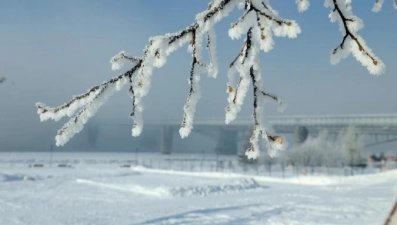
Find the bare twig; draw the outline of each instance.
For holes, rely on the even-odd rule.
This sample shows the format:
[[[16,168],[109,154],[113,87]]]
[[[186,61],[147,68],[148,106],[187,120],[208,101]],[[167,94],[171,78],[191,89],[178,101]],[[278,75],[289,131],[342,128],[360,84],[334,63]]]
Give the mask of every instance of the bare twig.
[[[391,225],[396,224],[391,222],[397,222],[397,199],[396,201],[386,220],[384,225]]]

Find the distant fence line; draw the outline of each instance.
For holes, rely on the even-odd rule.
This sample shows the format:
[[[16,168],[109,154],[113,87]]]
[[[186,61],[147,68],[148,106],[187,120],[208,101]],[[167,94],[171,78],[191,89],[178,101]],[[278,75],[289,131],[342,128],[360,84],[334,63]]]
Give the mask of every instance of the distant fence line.
[[[196,172],[215,172],[240,173],[280,177],[302,176],[313,175],[341,175],[343,176],[359,174],[365,174],[385,171],[393,169],[397,169],[397,162],[371,162],[365,167],[312,167],[294,166],[277,163],[273,164],[253,163],[242,163],[236,158],[185,158],[150,158],[146,156],[132,159],[52,159],[0,159],[0,166],[9,168],[25,166],[36,167],[51,167],[74,168],[78,169],[80,166],[85,167],[101,165],[109,165],[115,168],[129,168],[139,166],[156,169],[185,171]]]

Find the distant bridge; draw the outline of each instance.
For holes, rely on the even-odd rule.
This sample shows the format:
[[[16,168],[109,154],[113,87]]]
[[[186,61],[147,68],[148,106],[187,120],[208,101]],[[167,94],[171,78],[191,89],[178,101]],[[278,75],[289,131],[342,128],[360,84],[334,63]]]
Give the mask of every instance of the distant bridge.
[[[350,125],[356,127],[361,133],[376,134],[397,134],[397,114],[383,114],[376,115],[343,115],[333,116],[329,115],[313,116],[289,116],[267,117],[266,122],[278,133],[293,133],[298,126],[305,126],[311,133],[326,129],[331,133],[336,132],[340,132],[340,130]],[[227,125],[226,126],[224,118],[195,118],[193,126],[196,127],[225,126],[233,128],[236,127],[245,127],[254,125],[252,117],[237,117],[234,121]],[[182,120],[150,120],[145,122],[145,124],[149,125],[180,126]]]
[[[357,129],[359,133],[367,136],[366,145],[369,146],[393,141],[397,141],[397,114],[375,114],[373,115],[332,115],[310,116],[289,116],[267,117],[266,121],[271,128],[277,133],[281,134],[292,133],[299,127],[304,127],[308,129],[309,133],[317,133],[322,130],[326,130],[331,134],[335,135],[345,128],[351,125]],[[213,138],[218,138],[219,148],[223,148],[228,150],[219,150],[222,152],[236,152],[237,148],[236,144],[239,134],[246,132],[253,126],[253,121],[252,117],[237,117],[236,120],[226,126],[224,118],[196,118],[193,125],[194,127],[192,131],[206,134]],[[150,126],[161,126],[162,130],[161,139],[162,143],[161,148],[163,153],[167,154],[171,153],[173,134],[180,128],[181,120],[149,120],[144,123]]]

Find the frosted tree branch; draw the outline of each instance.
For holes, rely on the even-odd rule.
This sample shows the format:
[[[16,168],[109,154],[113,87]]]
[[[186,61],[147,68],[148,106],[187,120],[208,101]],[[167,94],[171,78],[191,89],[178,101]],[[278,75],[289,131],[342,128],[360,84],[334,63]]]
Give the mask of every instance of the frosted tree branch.
[[[263,99],[260,97],[270,97],[273,99],[278,101],[278,98],[276,96],[268,94],[261,89],[261,85],[259,82],[261,78],[259,71],[254,69],[254,65],[250,69],[250,76],[252,81],[253,87],[253,94],[254,100],[253,104],[254,110],[253,116],[254,120],[254,129],[252,135],[250,139],[251,146],[246,150],[246,156],[250,159],[254,159],[258,158],[259,154],[259,140],[260,134],[266,142],[268,146],[268,153],[270,157],[276,156],[278,152],[286,147],[284,141],[284,139],[280,136],[273,136],[268,133],[266,126],[263,120],[264,113],[263,108]]]
[[[296,3],[298,7],[298,11],[300,12],[304,12],[305,11],[309,8],[310,4],[309,0],[296,0]]]
[[[125,64],[125,62],[130,62],[128,63],[134,64],[138,63],[142,61],[142,59],[137,57],[131,56],[130,56],[126,53],[123,51],[119,53],[118,54],[111,58],[110,62],[112,65],[112,70],[118,70],[122,68]]]
[[[383,5],[384,1],[385,0],[375,0],[374,7],[373,5],[372,11],[375,12],[379,12],[381,9]],[[397,0],[392,0],[393,2],[394,9],[397,9]]]
[[[72,117],[78,109],[79,110],[74,117],[67,122],[58,132],[56,138],[56,145],[61,146],[68,142],[75,134],[80,132],[90,117],[92,117],[97,111],[115,91],[120,90],[123,85],[134,75],[141,64],[139,61],[138,64],[128,71],[100,85],[94,87],[82,94],[75,96],[68,102],[60,106],[53,108],[48,107],[42,103],[36,103],[41,121],[52,119],[56,121],[65,116]]]
[[[295,38],[301,32],[300,28],[295,21],[281,18],[275,10],[270,5],[267,1],[246,1],[244,14],[232,25],[229,31],[229,36],[233,39],[239,39],[244,32],[246,35],[241,51],[229,66],[227,90],[229,94],[228,100],[229,104],[226,108],[226,123],[230,123],[235,119],[238,112],[240,111],[250,83],[252,83],[254,91],[254,111],[253,115],[254,123],[254,127],[252,135],[250,139],[251,147],[247,149],[246,154],[248,158],[256,159],[259,155],[259,138],[261,135],[266,142],[268,149],[268,153],[272,156],[276,155],[278,151],[286,147],[282,137],[269,135],[267,129],[263,120],[264,116],[264,109],[263,105],[266,97],[276,100],[280,105],[282,103],[276,95],[269,94],[262,89],[260,83],[261,78],[259,70],[259,50],[270,51],[273,47],[274,43],[272,37],[273,34],[277,36]],[[239,73],[239,80],[237,85],[234,84],[234,77],[235,73]]]
[[[58,132],[56,139],[57,146],[63,145],[72,137],[82,129],[84,124],[89,120],[104,103],[111,94],[121,89],[125,84],[129,83],[129,92],[132,99],[132,111],[130,115],[134,121],[132,132],[132,136],[137,136],[141,133],[143,125],[142,115],[143,109],[143,97],[147,95],[150,87],[152,71],[154,67],[160,68],[166,63],[166,59],[169,54],[186,44],[190,40],[194,42],[191,46],[193,49],[193,59],[190,82],[191,86],[191,90],[185,108],[185,113],[182,125],[185,130],[187,135],[192,127],[194,110],[198,95],[199,86],[194,84],[199,77],[196,73],[199,69],[196,67],[201,67],[207,69],[208,74],[214,77],[218,74],[215,43],[215,35],[212,27],[223,18],[238,4],[238,0],[213,0],[208,9],[196,16],[196,22],[184,29],[178,32],[150,38],[149,43],[144,50],[144,54],[142,58],[128,55],[123,51],[111,58],[112,69],[117,70],[122,68],[128,62],[133,65],[133,68],[125,73],[90,89],[85,93],[75,96],[68,102],[60,106],[54,108],[48,107],[42,103],[35,103],[42,122],[50,118],[56,121],[65,116],[72,117]],[[200,60],[199,52],[201,48],[201,42],[203,34],[207,34],[208,45],[211,61],[208,65]],[[201,41],[195,41],[198,37]]]
[[[383,73],[385,69],[385,65],[372,51],[366,44],[364,40],[357,33],[358,30],[362,29],[364,25],[362,20],[353,14],[350,3],[351,0],[348,1],[344,0],[326,0],[325,5],[327,7],[331,7],[333,8],[329,16],[332,22],[339,20],[341,30],[344,35],[341,43],[332,51],[331,58],[331,63],[336,64],[342,59],[347,57],[351,53],[362,65],[366,67],[370,73],[375,75],[379,75]]]
[[[381,9],[383,5],[384,1],[385,0],[375,0],[375,3],[372,9],[373,12],[379,12]]]
[[[193,126],[193,119],[197,102],[200,97],[200,88],[198,84],[199,80],[200,80],[199,69],[201,69],[197,67],[205,67],[203,63],[199,61],[200,57],[198,51],[197,45],[199,45],[202,40],[196,36],[196,32],[195,29],[192,33],[191,47],[192,49],[192,64],[191,68],[189,81],[190,87],[188,98],[186,103],[184,107],[184,114],[180,132],[181,137],[183,138],[187,137],[190,133]]]
[[[276,96],[264,90],[261,77],[259,55],[259,51],[269,52],[275,45],[273,36],[280,37],[296,38],[301,32],[299,25],[293,20],[282,18],[276,10],[272,8],[268,0],[211,0],[207,9],[196,15],[195,22],[180,31],[159,36],[151,37],[141,57],[129,55],[123,51],[112,57],[110,61],[113,70],[118,70],[126,66],[132,68],[126,72],[90,89],[79,95],[73,96],[71,100],[64,104],[53,108],[41,103],[35,103],[41,122],[50,119],[57,121],[66,116],[71,118],[58,132],[55,139],[57,146],[61,146],[68,142],[74,135],[81,131],[87,122],[115,91],[119,91],[125,85],[129,86],[128,92],[131,98],[132,109],[130,115],[133,121],[131,134],[136,137],[141,134],[143,127],[143,120],[142,116],[144,109],[143,100],[150,90],[152,73],[155,68],[160,68],[166,64],[169,55],[180,48],[187,45],[192,57],[191,66],[188,81],[190,87],[187,99],[183,108],[184,112],[179,133],[182,138],[188,136],[192,130],[196,106],[201,94],[200,82],[201,74],[207,73],[209,77],[217,78],[218,72],[218,64],[216,44],[215,25],[236,8],[243,11],[242,15],[236,22],[232,23],[228,33],[230,38],[234,40],[244,37],[241,48],[237,56],[229,63],[228,74],[227,91],[228,95],[225,119],[226,124],[231,123],[236,117],[242,106],[251,84],[253,89],[253,120],[254,126],[252,135],[250,139],[251,147],[246,150],[246,157],[256,159],[260,153],[259,140],[261,136],[266,143],[269,155],[274,156],[281,150],[286,147],[286,141],[280,136],[272,135],[270,129],[266,126],[264,110],[266,99],[270,99],[283,106],[283,102]],[[331,22],[339,21],[341,31],[343,35],[341,43],[331,53],[331,63],[337,63],[351,53],[373,74],[381,74],[384,70],[385,66],[381,60],[374,55],[363,39],[357,33],[363,26],[363,21],[352,14],[351,0],[325,0],[325,6],[332,8],[330,15]],[[295,0],[299,13],[309,9],[310,4],[309,0]],[[372,11],[379,11],[383,4],[383,0],[376,0]],[[203,47],[207,49],[209,62],[205,62],[202,56]],[[394,7],[397,8],[397,0],[393,0]]]

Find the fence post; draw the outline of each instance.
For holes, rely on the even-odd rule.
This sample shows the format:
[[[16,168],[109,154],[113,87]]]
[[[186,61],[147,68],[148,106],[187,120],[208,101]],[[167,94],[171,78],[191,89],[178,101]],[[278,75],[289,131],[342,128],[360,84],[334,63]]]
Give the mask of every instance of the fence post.
[[[52,167],[52,163],[53,153],[53,145],[50,145],[50,167]]]
[[[202,152],[202,157],[200,166],[200,170],[203,171],[204,155],[205,155],[204,149]]]
[[[217,151],[216,156],[216,172],[220,171],[219,170],[219,154]]]
[[[136,146],[135,153],[135,164],[137,167],[138,163],[138,149]]]
[[[282,168],[281,167],[282,171],[282,177],[284,180],[285,176],[285,166],[282,162],[281,166]]]

